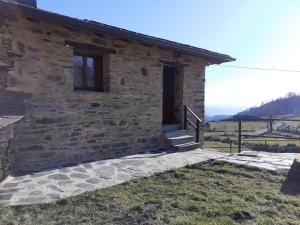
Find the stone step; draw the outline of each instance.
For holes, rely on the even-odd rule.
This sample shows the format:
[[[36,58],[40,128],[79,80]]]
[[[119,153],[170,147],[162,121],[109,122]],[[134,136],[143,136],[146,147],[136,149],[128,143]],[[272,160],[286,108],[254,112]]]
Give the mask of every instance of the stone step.
[[[190,143],[181,144],[172,146],[178,151],[185,151],[192,150],[196,149],[200,147],[200,144],[198,143],[192,142],[188,142]]]
[[[180,124],[173,124],[169,125],[163,125],[162,127],[162,131],[165,133],[178,130],[180,129]]]
[[[187,135],[187,134],[186,130],[175,130],[177,131],[173,131],[165,133],[165,137],[167,138],[171,138],[183,136]]]
[[[183,135],[179,136],[176,136],[168,138],[167,138],[170,144],[171,143],[173,145],[185,144],[188,143],[193,142],[193,138],[194,140],[193,136],[187,135]]]
[[[185,151],[192,150],[196,149],[200,147],[199,143],[195,143],[194,141],[194,137],[188,134],[186,130],[181,130],[177,129],[172,131],[166,132],[164,134],[166,140],[166,144],[170,146],[172,148],[178,151]]]

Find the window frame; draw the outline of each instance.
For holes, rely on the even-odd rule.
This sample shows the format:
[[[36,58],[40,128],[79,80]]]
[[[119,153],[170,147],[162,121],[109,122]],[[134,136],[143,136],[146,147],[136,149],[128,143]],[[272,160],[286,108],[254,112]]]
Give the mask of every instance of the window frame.
[[[76,87],[74,83],[73,86],[74,91],[85,91],[100,92],[104,92],[106,91],[104,85],[105,80],[104,71],[104,66],[105,56],[101,54],[96,53],[98,54],[78,50],[74,50],[73,55],[73,57],[78,56],[82,57],[83,63],[83,68],[81,76],[83,86],[81,87]],[[88,87],[87,68],[87,58],[93,58],[93,63],[94,75],[93,73],[94,79],[94,87]],[[74,82],[74,70],[73,72],[73,81]],[[74,64],[74,60],[73,58],[73,62]]]

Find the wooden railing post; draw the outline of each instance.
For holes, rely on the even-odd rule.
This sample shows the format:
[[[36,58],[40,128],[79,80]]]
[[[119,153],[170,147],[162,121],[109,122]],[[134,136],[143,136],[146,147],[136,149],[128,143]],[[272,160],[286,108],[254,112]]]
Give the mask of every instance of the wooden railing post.
[[[186,130],[187,126],[187,108],[188,107],[184,106],[184,130]]]
[[[201,121],[197,120],[196,131],[196,143],[199,143],[199,134],[200,126],[200,122]]]
[[[270,116],[270,133],[274,132],[273,131],[273,123],[272,116]]]
[[[238,126],[239,126],[238,131],[238,151],[240,154],[241,150],[241,132],[242,134],[241,127],[241,122],[242,124],[241,119],[239,119]]]
[[[184,106],[184,129],[187,129],[187,122],[195,129],[196,133],[196,143],[199,143],[200,141],[200,124],[202,121],[197,115],[186,106]],[[195,124],[187,118],[187,115],[188,111],[191,116],[193,116],[196,120],[196,124]]]

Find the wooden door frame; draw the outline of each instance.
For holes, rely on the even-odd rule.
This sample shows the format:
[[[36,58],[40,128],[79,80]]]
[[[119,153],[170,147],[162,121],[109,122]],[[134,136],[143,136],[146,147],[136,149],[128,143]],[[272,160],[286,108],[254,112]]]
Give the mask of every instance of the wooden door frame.
[[[163,125],[168,125],[168,123],[166,124],[164,122],[164,112],[165,114],[164,107],[164,72],[166,67],[170,68],[174,70],[174,75],[173,73],[174,79],[174,91],[173,98],[174,103],[173,114],[173,120],[171,124],[180,124],[182,123],[183,111],[183,71],[184,65],[182,64],[171,62],[164,62],[163,66],[163,70],[162,89],[163,89],[162,96],[162,123]]]

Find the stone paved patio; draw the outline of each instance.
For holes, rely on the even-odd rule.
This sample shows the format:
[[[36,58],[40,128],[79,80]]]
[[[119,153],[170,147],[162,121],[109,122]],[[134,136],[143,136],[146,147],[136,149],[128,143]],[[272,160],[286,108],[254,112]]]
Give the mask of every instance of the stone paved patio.
[[[165,153],[152,153],[133,155],[120,158],[98,161],[65,168],[51,170],[18,177],[8,177],[0,186],[0,204],[11,205],[20,205],[52,202],[60,199],[79,194],[84,192],[116,185],[127,181],[137,177],[150,176],[155,173],[162,172],[174,168],[178,168],[193,164],[226,156],[227,154],[214,151],[197,149],[189,152]]]
[[[42,203],[47,203],[71,196],[77,195],[84,192],[116,185],[138,177],[146,176],[150,176],[155,173],[162,172],[170,169],[183,167],[189,165],[211,160],[223,160],[234,163],[243,164],[271,169],[289,168],[294,158],[294,154],[290,154],[286,155],[282,154],[273,155],[270,153],[263,154],[259,153],[259,157],[253,156],[254,152],[245,152],[244,155],[231,155],[224,153],[218,152],[212,149],[198,149],[193,151],[172,153],[152,153],[133,155],[120,158],[105,160],[82,164],[76,166],[46,171],[18,177],[9,177],[0,184],[0,204],[9,205],[20,205]]]
[[[270,153],[266,152],[246,151],[241,152],[243,153],[227,156],[221,159],[225,161],[232,163],[240,164],[257,167],[269,170],[288,169],[290,168],[292,164],[294,159],[297,154],[293,153]]]

